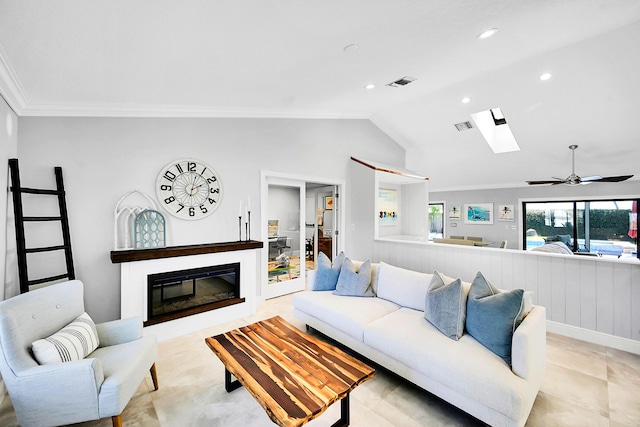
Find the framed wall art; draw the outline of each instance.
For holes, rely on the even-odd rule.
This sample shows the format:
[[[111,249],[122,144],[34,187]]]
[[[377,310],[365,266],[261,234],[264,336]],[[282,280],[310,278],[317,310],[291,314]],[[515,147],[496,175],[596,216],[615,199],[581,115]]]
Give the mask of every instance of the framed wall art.
[[[471,203],[464,205],[464,223],[469,224],[493,224],[493,203]]]
[[[378,202],[379,211],[378,213],[378,224],[381,226],[387,226],[396,225],[398,218],[398,204],[396,190],[392,189],[379,189]]]
[[[455,205],[457,206],[452,206],[449,208],[448,217],[449,220],[460,220],[461,218],[461,206],[459,205]]]
[[[324,209],[327,210],[333,210],[333,202],[334,204],[333,197],[331,196],[325,196],[324,199]]]
[[[501,221],[515,221],[515,216],[514,205],[499,205],[498,212],[498,220]]]

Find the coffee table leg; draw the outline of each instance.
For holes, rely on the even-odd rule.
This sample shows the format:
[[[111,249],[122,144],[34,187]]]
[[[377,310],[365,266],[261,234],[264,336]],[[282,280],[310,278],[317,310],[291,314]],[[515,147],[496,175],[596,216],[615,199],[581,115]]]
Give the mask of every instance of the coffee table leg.
[[[330,427],[345,427],[349,426],[350,421],[349,412],[350,412],[349,405],[349,394],[345,394],[347,395],[341,400],[341,418],[335,423]]]
[[[231,392],[241,387],[242,385],[237,379],[234,381],[231,380],[231,374],[225,366],[225,389],[227,392]]]

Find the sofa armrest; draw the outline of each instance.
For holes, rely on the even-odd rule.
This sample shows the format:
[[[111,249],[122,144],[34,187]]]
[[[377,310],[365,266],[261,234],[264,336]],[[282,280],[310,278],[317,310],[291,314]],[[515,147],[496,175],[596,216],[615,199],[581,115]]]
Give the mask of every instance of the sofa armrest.
[[[100,347],[106,347],[136,340],[142,337],[142,331],[143,325],[141,317],[138,316],[129,318],[111,321],[97,324],[96,327],[100,343]]]
[[[529,313],[515,331],[512,340],[512,371],[520,377],[538,386],[541,384],[544,377],[546,366],[546,309],[541,306],[534,306],[530,313]]]

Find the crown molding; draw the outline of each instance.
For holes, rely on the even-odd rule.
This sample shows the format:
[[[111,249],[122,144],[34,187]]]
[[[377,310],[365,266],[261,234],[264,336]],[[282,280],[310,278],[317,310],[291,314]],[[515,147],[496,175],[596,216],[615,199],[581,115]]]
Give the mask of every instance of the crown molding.
[[[127,104],[77,103],[63,103],[59,104],[49,103],[30,103],[22,108],[20,116],[86,117],[146,117],[187,118],[288,118],[311,119],[368,119],[369,115],[357,113],[340,113],[321,111],[256,109],[203,107],[199,106]]]
[[[0,94],[17,115],[19,116],[28,103],[28,99],[16,76],[16,74],[9,62],[6,60],[7,56],[1,44],[0,46]]]

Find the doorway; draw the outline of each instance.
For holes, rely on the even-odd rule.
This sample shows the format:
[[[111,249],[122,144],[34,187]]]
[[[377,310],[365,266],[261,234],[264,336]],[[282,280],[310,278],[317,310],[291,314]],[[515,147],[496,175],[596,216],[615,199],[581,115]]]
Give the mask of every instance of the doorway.
[[[303,290],[306,286],[306,271],[315,268],[319,251],[323,252],[331,259],[344,245],[340,231],[340,226],[344,221],[339,195],[344,185],[341,181],[336,181],[263,172],[262,177],[261,229],[264,243],[262,262],[261,296],[265,299]]]

